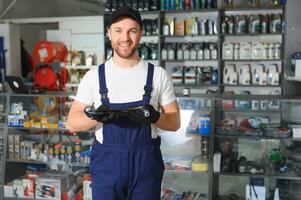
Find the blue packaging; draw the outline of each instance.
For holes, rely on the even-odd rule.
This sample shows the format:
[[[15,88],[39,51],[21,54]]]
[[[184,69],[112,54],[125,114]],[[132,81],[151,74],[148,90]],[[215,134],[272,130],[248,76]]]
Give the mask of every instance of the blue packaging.
[[[211,121],[209,115],[203,115],[200,117],[199,124],[199,134],[202,135],[210,135],[211,129]]]

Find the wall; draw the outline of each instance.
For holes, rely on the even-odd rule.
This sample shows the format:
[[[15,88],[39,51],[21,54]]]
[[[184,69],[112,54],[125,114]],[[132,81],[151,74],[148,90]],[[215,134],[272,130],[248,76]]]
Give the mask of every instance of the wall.
[[[4,47],[6,50],[5,54],[6,68],[6,75],[19,75],[21,74],[21,70],[20,65],[21,65],[20,54],[20,33],[19,26],[11,24],[0,24],[0,35],[4,37]]]
[[[103,4],[101,1],[94,3],[87,0],[28,0],[19,0],[9,11],[5,16],[4,19],[32,18],[41,17],[52,17],[75,16],[90,16],[101,15],[103,10]],[[11,1],[7,0],[0,1],[0,10],[2,11],[8,6]],[[3,2],[3,7],[1,6]]]

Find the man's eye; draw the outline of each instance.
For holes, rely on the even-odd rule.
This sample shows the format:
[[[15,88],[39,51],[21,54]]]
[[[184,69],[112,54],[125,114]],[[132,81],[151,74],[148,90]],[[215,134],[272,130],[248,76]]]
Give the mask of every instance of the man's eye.
[[[132,30],[131,33],[136,34],[137,32],[138,31]]]
[[[121,31],[122,30],[117,30],[114,32],[120,33]]]

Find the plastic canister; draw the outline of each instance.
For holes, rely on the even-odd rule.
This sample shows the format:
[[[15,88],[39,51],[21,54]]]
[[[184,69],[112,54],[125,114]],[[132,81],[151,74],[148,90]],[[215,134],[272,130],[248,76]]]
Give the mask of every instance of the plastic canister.
[[[200,116],[199,125],[199,134],[202,135],[209,135],[211,131],[211,122],[210,118],[208,114],[203,114]]]

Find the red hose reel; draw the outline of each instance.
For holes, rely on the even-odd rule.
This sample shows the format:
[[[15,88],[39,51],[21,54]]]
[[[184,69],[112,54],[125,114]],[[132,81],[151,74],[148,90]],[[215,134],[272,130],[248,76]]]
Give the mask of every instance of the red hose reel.
[[[58,62],[57,64],[60,66],[60,62],[66,63],[66,59],[68,51],[65,45],[61,42],[39,41],[35,46],[33,53],[33,57],[34,65],[33,69],[34,75],[34,89],[56,90],[60,90],[65,89],[65,85],[67,81],[67,71],[65,67],[59,67],[54,67],[54,62]]]

